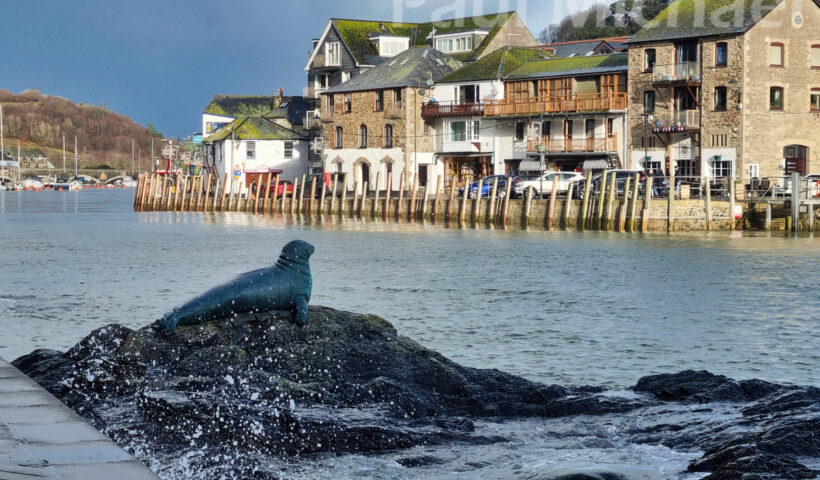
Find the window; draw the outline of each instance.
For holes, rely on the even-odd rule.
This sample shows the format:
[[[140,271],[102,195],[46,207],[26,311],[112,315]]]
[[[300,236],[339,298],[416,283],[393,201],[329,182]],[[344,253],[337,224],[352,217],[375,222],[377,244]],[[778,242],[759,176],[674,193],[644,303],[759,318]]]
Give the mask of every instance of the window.
[[[464,36],[462,37],[442,39],[437,39],[436,44],[436,48],[440,51],[446,53],[471,51],[473,47],[473,36]]]
[[[772,43],[770,46],[770,65],[774,67],[784,67],[784,45],[781,43]]]
[[[716,44],[715,49],[715,66],[727,66],[728,62],[728,47],[727,43],[722,42]]]
[[[432,131],[431,125],[430,123],[425,121],[424,126],[424,135],[430,135]]]
[[[350,80],[352,76],[352,73],[350,72],[342,72],[341,77],[341,83],[344,83]]]
[[[727,111],[727,87],[723,86],[715,87],[714,108],[715,111]]]
[[[645,91],[644,96],[644,106],[645,112],[654,112],[655,110],[656,92],[649,90],[650,91]]]
[[[325,62],[326,66],[341,66],[341,47],[339,42],[331,42],[325,44]]]
[[[384,91],[378,91],[374,93],[374,111],[379,112],[384,111]]]
[[[338,149],[342,149],[343,147],[343,128],[341,127],[336,127],[335,131],[334,140],[334,148]]]
[[[696,169],[696,163],[699,160],[678,160],[676,163],[679,168],[678,175],[680,177],[693,177],[698,176]]]
[[[644,65],[645,71],[652,71],[656,63],[656,49],[646,49],[644,52]]]
[[[645,157],[641,162],[642,165],[645,172],[653,171],[657,172],[661,172],[661,162],[653,160],[651,157]]]
[[[551,123],[550,121],[546,121],[542,123],[541,132],[543,138],[549,138],[551,135]]]
[[[455,142],[472,141],[470,142],[480,141],[480,121],[456,121],[454,122],[449,122],[449,140]]]
[[[348,93],[344,95],[344,113],[351,113],[352,111],[352,93]]]
[[[782,87],[771,87],[770,92],[770,110],[783,110],[784,106],[784,91]]]
[[[726,147],[728,144],[728,134],[714,134],[711,139],[712,141],[712,147]]]
[[[641,148],[656,148],[656,137],[652,136],[649,136],[645,137],[641,137]]]
[[[359,137],[360,141],[359,143],[359,147],[362,148],[368,148],[367,127],[366,125],[362,125],[360,126]]]
[[[814,69],[820,69],[820,44],[812,45],[811,50],[811,67]]]
[[[565,123],[566,133],[566,138],[568,139],[573,139],[574,121],[572,120],[567,120]]]
[[[820,112],[820,88],[814,88],[811,90],[810,101],[810,110],[813,112]]]
[[[324,90],[330,88],[330,76],[327,74],[318,74],[315,78],[316,88],[320,90]]]
[[[711,169],[712,177],[718,178],[721,177],[730,177],[732,174],[732,161],[728,160],[723,160],[721,156],[714,156],[711,162]]]
[[[760,177],[760,168],[759,164],[750,164],[749,167],[749,178],[752,179],[759,179]]]
[[[246,158],[249,159],[256,159],[256,154],[255,143],[256,142],[250,141],[246,143]]]
[[[284,158],[288,159],[292,159],[294,155],[294,142],[292,141],[285,141],[284,144]]]
[[[334,112],[335,110],[335,95],[328,95],[327,98],[327,103],[328,111],[330,112]]]
[[[396,107],[399,107],[402,102],[402,91],[401,89],[398,89],[394,90],[394,102]]]
[[[516,130],[515,137],[516,141],[522,141],[525,139],[525,135],[526,125],[524,122],[517,122],[516,125]]]
[[[393,129],[392,125],[387,124],[389,125],[385,125],[384,129],[383,148],[393,148]]]

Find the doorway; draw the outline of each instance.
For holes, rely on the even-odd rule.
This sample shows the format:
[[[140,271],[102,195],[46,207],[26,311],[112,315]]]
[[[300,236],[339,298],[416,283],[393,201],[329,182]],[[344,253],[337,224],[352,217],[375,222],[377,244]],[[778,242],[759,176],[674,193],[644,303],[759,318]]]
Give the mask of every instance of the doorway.
[[[808,147],[800,145],[789,145],[784,148],[785,168],[785,174],[790,175],[793,173],[797,173],[801,175],[805,175],[807,169]]]

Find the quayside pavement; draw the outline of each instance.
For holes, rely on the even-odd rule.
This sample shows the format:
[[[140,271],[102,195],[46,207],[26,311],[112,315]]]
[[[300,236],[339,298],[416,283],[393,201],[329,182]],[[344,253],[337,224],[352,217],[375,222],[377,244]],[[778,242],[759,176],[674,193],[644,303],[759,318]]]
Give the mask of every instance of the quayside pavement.
[[[66,480],[105,480],[118,479],[141,480],[159,480],[156,475],[90,425],[32,380],[0,357],[0,480],[24,480],[43,479]]]

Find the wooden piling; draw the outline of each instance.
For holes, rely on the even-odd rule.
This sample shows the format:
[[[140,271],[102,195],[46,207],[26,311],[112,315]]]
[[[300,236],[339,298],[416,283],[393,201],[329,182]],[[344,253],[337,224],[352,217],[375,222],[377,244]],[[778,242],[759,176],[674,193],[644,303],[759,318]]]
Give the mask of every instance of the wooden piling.
[[[298,184],[302,186],[298,190],[299,195],[298,198],[298,203],[296,207],[296,214],[302,214],[304,210],[304,202],[305,190],[307,183],[307,175],[303,174],[301,177],[301,182]]]
[[[617,196],[617,172],[610,172],[610,183],[608,191],[603,229],[609,231],[613,230],[613,209]]]
[[[800,207],[801,201],[800,197],[801,189],[800,174],[795,172],[791,176],[791,199],[792,221],[792,230],[795,234],[799,233],[800,227]]]
[[[209,171],[207,175],[207,181],[205,185],[205,189],[204,198],[202,206],[202,212],[207,211],[208,202],[209,202],[211,194],[211,190],[213,179],[211,172]],[[215,198],[214,201],[215,204]]]
[[[483,187],[483,177],[477,181],[477,188],[476,197],[473,205],[472,222],[477,224],[480,211],[481,202]],[[464,189],[469,191],[469,188]]]
[[[144,211],[149,208],[150,193],[152,176],[150,173],[144,173],[144,184],[143,193],[140,199],[140,211]]]
[[[495,177],[492,184],[489,202],[488,208],[486,213],[486,217],[487,223],[492,224],[495,222],[497,190],[498,184],[498,177]]]
[[[144,184],[144,178],[141,174],[138,178],[137,188],[135,194],[132,206],[134,211],[138,212],[140,207],[139,206],[140,202],[139,201],[141,197],[143,192],[142,192]]]
[[[332,185],[331,198],[331,202],[328,213],[332,215],[335,210],[336,203],[336,199],[338,183],[338,174],[334,172],[332,179],[333,184]]]
[[[397,207],[396,214],[397,219],[401,220],[403,212],[404,186],[405,178],[403,170],[400,175],[399,189],[398,196],[398,203]]]
[[[452,219],[453,209],[455,200],[456,190],[455,176],[453,175],[450,182],[450,191],[448,203],[447,208],[446,220],[449,221]]]
[[[319,211],[320,215],[324,214],[325,209],[326,195],[328,187],[325,183],[325,177],[323,174],[321,177],[322,186],[322,190],[320,198]]]
[[[581,229],[583,230],[587,228],[588,210],[590,200],[591,188],[592,172],[588,171],[586,176],[584,188],[584,192],[581,211],[580,214],[580,221]]]
[[[547,225],[547,229],[551,231],[553,228],[555,210],[555,206],[557,201],[557,193],[559,184],[558,179],[561,176],[557,174],[553,176],[549,207],[548,210]]]
[[[433,212],[431,216],[432,220],[437,222],[439,220],[440,204],[441,179],[441,175],[437,175],[436,188]]]
[[[617,231],[624,232],[626,227],[626,217],[629,197],[630,195],[632,179],[631,177],[627,177],[624,186],[622,194],[618,216],[618,224]]]
[[[424,189],[424,191],[422,199],[421,218],[422,221],[425,220],[427,212],[428,204],[428,199],[429,193],[428,188],[425,184]]]
[[[572,202],[575,185],[575,182],[571,182],[568,187],[565,206],[563,214],[563,218],[562,227],[566,230],[569,226],[569,220],[570,214],[572,207]]]
[[[277,200],[279,196],[278,192],[280,183],[280,173],[275,176],[274,183],[273,194],[270,211],[273,215],[277,210]],[[285,193],[283,191],[282,200],[285,196]],[[285,190],[285,188],[282,189]],[[284,202],[281,203],[284,204]]]
[[[523,225],[526,229],[529,226],[532,201],[533,188],[526,188],[526,198],[524,206],[523,223],[522,221]]]
[[[380,170],[377,174],[375,186],[375,191],[374,202],[372,208],[372,216],[375,220],[376,217],[377,219],[380,200],[380,189],[381,173]]]
[[[645,194],[644,199],[644,205],[642,217],[641,231],[645,233],[648,228],[649,217],[651,212],[652,189],[653,189],[654,178],[650,176],[647,178]]]
[[[308,200],[308,206],[306,209],[310,215],[313,215],[315,211],[315,201],[317,181],[317,177],[313,177],[311,183],[310,193],[310,197]]]
[[[603,223],[604,207],[607,199],[606,194],[608,189],[608,185],[607,181],[609,177],[609,171],[604,169],[600,181],[600,191],[597,197],[596,212],[595,218],[593,218],[593,224],[600,230],[604,228],[605,224]]]
[[[363,182],[362,194],[358,211],[359,218],[364,218],[363,216],[366,211],[366,204],[368,193],[368,189],[369,185],[367,180]]]
[[[237,212],[241,211],[244,206],[247,212],[247,205],[249,198],[251,194],[251,190],[249,187],[247,196],[243,206],[242,197],[242,183],[241,178],[236,179],[236,183],[237,187],[236,190],[236,194],[235,211]]]
[[[383,211],[383,216],[384,220],[388,220],[390,212],[390,205],[392,193],[392,172],[388,170],[386,178],[386,191],[384,204]]]
[[[630,200],[629,228],[630,233],[635,231],[635,221],[637,213],[637,207],[639,191],[640,175],[639,173],[635,173],[633,178],[632,193]]]
[[[504,205],[502,219],[502,225],[505,226],[507,225],[507,217],[508,219],[510,201],[512,189],[512,177],[507,176],[507,182],[505,192]]]
[[[192,177],[192,181],[190,189],[191,196],[190,197],[188,207],[188,211],[195,211],[199,201],[199,197],[197,195],[201,192],[202,180],[202,176],[197,175]]]
[[[814,232],[815,223],[814,204],[812,203],[808,203],[807,207],[808,221],[807,227],[809,232]]]
[[[354,199],[352,207],[351,216],[355,218],[357,215],[359,200],[359,185],[357,180],[355,183],[354,181],[354,190],[353,188],[354,195]]]
[[[342,184],[342,191],[341,204],[339,210],[340,215],[344,215],[345,210],[346,206],[347,189],[347,185],[346,178],[348,174],[344,173],[341,180]]]
[[[149,185],[147,194],[147,198],[144,205],[144,208],[151,211],[155,210],[156,197],[158,182],[156,178],[157,174],[149,174]]]
[[[268,207],[267,207],[270,194],[270,190],[273,173],[269,172],[266,179],[265,185],[265,189],[262,213],[268,213]],[[271,211],[272,213],[272,206]]]
[[[152,210],[155,211],[162,207],[162,201],[164,200],[165,190],[165,177],[155,174],[157,184],[155,194],[153,198],[153,206]]]
[[[707,176],[704,183],[705,195],[705,205],[706,223],[706,227],[707,231],[713,230],[713,218],[711,198],[711,189],[710,180]]]
[[[417,193],[418,185],[418,176],[416,173],[414,176],[411,195],[411,202],[410,202],[408,218],[410,220],[415,220],[416,204]]]
[[[174,211],[178,211],[182,209],[184,205],[184,200],[186,195],[187,177],[180,175],[176,175],[176,187],[174,201]]]
[[[772,204],[768,202],[766,204],[766,209],[765,230],[767,231],[771,231],[772,225]]]
[[[291,198],[290,207],[290,215],[294,215],[296,211],[296,206],[298,189],[299,185],[299,176],[294,179],[294,187]]]
[[[676,179],[674,171],[674,168],[670,168],[670,173],[667,197],[668,197],[667,204],[667,232],[674,232],[675,224],[675,203],[677,191],[675,185]]]
[[[729,190],[729,196],[730,194],[729,204],[730,230],[734,231],[736,229],[735,210],[736,202],[735,198],[736,186],[734,179],[730,177]]]
[[[254,195],[253,209],[253,213],[257,215],[258,211],[259,202],[261,195],[262,183],[261,179],[257,177],[257,180],[254,185],[256,187],[256,191]],[[251,193],[251,189],[249,189],[249,196]]]
[[[466,216],[467,200],[469,189],[470,181],[469,183],[469,176],[463,190],[462,201],[459,212],[459,218],[462,223]]]
[[[228,184],[229,178],[229,174],[226,172],[224,175],[224,180],[221,187],[221,199],[219,205],[222,212],[226,211],[226,201],[227,191],[229,186]]]

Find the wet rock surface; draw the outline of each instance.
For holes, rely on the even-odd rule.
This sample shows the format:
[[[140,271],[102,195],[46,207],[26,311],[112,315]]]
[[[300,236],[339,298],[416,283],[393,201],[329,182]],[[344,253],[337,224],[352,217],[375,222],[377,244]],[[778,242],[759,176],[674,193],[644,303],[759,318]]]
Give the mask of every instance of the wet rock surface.
[[[270,459],[327,454],[398,452],[411,447],[445,445],[489,445],[510,440],[507,436],[476,427],[476,422],[507,422],[525,419],[580,419],[605,425],[627,417],[629,427],[618,429],[620,444],[657,445],[691,454],[690,472],[703,472],[710,479],[814,479],[820,459],[820,389],[809,387],[788,387],[755,380],[741,382],[706,372],[686,372],[642,378],[631,392],[607,392],[600,388],[542,385],[504,372],[463,367],[397,333],[394,327],[381,318],[312,306],[307,327],[301,329],[289,323],[289,312],[243,316],[164,333],[156,324],[136,331],[112,324],[94,332],[66,353],[41,349],[14,361],[15,365],[165,478],[280,478]],[[445,462],[434,454],[402,455],[395,461],[407,469],[422,469]],[[567,473],[552,478],[630,478],[622,473]],[[552,432],[542,434],[560,438],[581,434]]]

